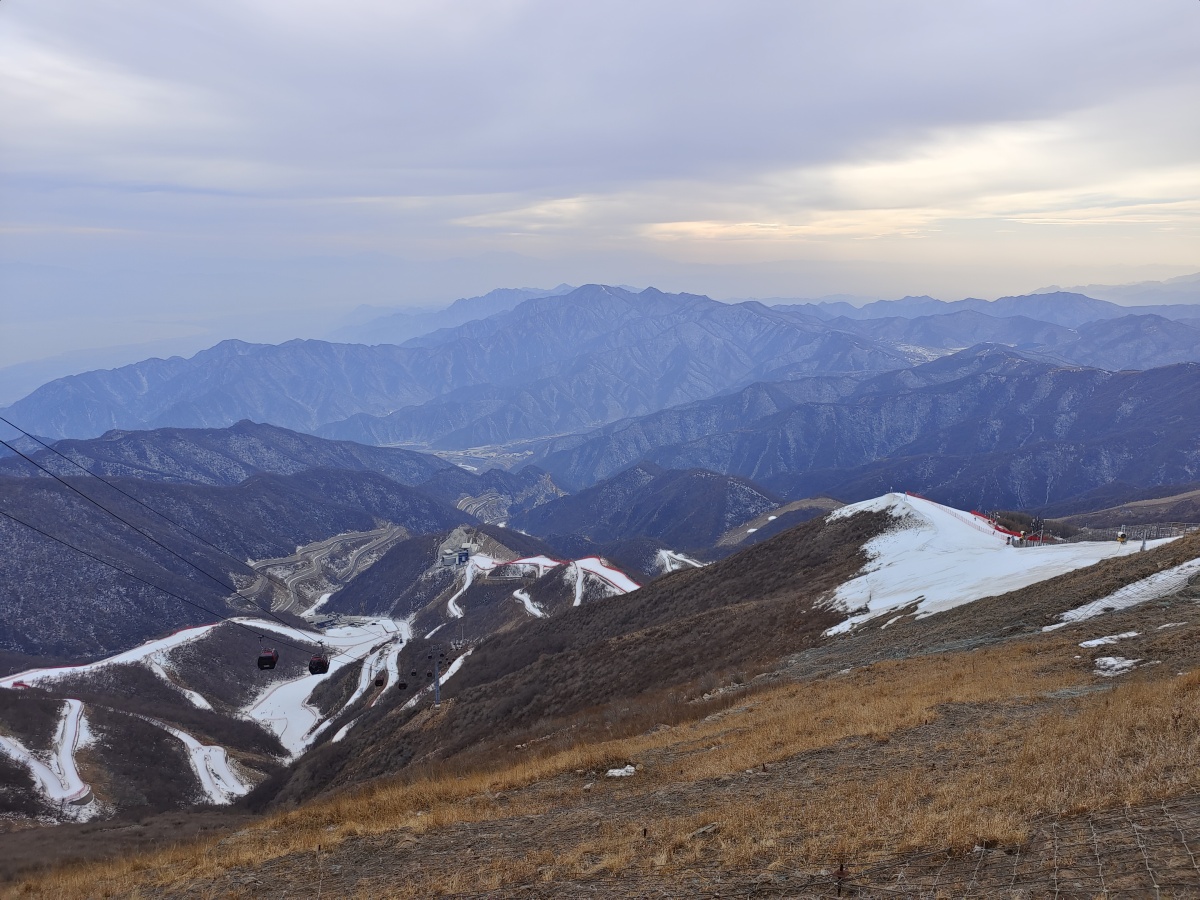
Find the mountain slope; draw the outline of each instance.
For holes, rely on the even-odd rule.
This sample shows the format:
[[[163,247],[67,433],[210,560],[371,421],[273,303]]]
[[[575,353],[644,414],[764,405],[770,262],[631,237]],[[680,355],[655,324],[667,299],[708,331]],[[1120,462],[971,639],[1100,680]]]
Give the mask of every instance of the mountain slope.
[[[329,441],[274,426],[244,420],[224,429],[165,429],[131,432],[110,432],[93,440],[64,440],[56,443],[54,450],[99,475],[197,484],[232,485],[258,473],[293,474],[312,468],[334,468],[352,471],[373,471],[412,487],[456,467],[433,456],[396,448],[382,448],[341,441]],[[36,451],[22,450],[41,465],[61,475],[78,475],[80,470],[39,446]],[[0,461],[0,474],[16,476],[38,474],[35,468],[25,461],[11,456]]]
[[[482,296],[458,299],[444,309],[428,312],[395,311],[342,327],[332,333],[331,338],[337,342],[372,344],[398,344],[439,329],[452,327],[508,310],[528,299],[566,294],[575,288],[569,285],[561,284],[554,289],[508,288],[495,289]]]
[[[228,611],[229,592],[48,478],[0,478],[0,502],[4,510],[139,576],[198,603],[203,609],[194,608],[70,551],[8,519],[0,519],[0,529],[7,552],[0,559],[0,587],[8,600],[0,606],[0,651],[65,659],[92,657],[128,647],[163,631],[211,620],[213,612]],[[231,576],[270,603],[274,588],[240,560],[286,557],[298,546],[343,532],[371,530],[381,522],[392,522],[413,534],[441,531],[470,520],[468,515],[376,473],[317,469],[294,475],[258,475],[230,488],[121,480],[120,487],[230,554],[223,555],[90,478],[69,479],[77,488],[95,497],[175,551],[228,584]],[[243,609],[247,604],[239,600],[232,608]]]
[[[417,440],[462,446],[567,432],[707,396],[757,379],[786,365],[808,372],[883,370],[907,366],[907,354],[755,303],[727,305],[694,295],[669,295],[650,289],[639,294],[591,284],[561,296],[526,300],[513,310],[410,341],[404,347],[330,344],[318,341],[292,341],[275,347],[226,341],[189,359],[152,360],[115,370],[89,373],[52,382],[8,408],[8,416],[36,434],[84,437],[109,430],[172,426],[225,426],[245,417],[311,433],[320,427],[325,436],[391,442]],[[458,391],[459,412],[446,418],[440,409],[423,421],[413,408]]]
[[[639,464],[580,492],[545,503],[514,516],[510,526],[544,537],[572,535],[599,543],[645,537],[654,538],[675,549],[686,551],[707,550],[732,526],[748,521],[778,504],[775,499],[749,482],[703,470],[668,471],[651,464]]]
[[[898,460],[908,458],[907,471],[943,461],[950,470],[971,469],[971,503],[981,494],[1000,504],[1015,496],[1038,497],[1045,503],[1087,490],[1114,478],[1145,484],[1194,480],[1198,463],[1196,402],[1200,365],[1189,364],[1139,372],[1111,373],[1098,370],[1056,367],[997,348],[980,348],[904,372],[883,375],[863,382],[850,395],[827,402],[803,402],[737,425],[721,411],[737,407],[740,398],[724,397],[597,432],[591,439],[562,450],[550,447],[539,463],[564,484],[590,484],[617,467],[608,460],[646,459],[668,468],[699,467],[744,477],[791,497],[814,496],[869,472],[902,471]],[[1010,479],[988,481],[986,454],[1009,454],[1015,461]],[[1046,478],[1044,468],[1025,468],[1035,452],[1061,458]],[[876,482],[857,496],[869,496],[894,485],[921,489],[907,481]],[[680,419],[701,423],[699,427],[677,428]]]

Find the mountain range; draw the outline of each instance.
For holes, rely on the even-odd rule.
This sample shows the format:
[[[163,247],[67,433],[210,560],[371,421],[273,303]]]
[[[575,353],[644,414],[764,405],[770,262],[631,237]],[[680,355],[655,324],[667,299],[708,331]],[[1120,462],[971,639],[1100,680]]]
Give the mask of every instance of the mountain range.
[[[565,293],[529,298],[491,315],[414,338],[399,346],[294,341],[276,346],[227,341],[186,360],[176,357],[55,380],[8,408],[6,414],[27,429],[49,437],[90,437],[114,428],[223,427],[244,418],[358,442],[458,449],[525,441],[581,431],[740,389],[750,383],[837,374],[853,376],[906,368],[982,341],[1002,343],[1053,362],[1109,369],[1148,368],[1196,359],[1200,331],[1186,324],[1077,295],[1059,294],[948,303],[920,297],[857,308],[815,305],[767,307],[759,303],[722,304],[700,296],[589,285]],[[1193,307],[1176,306],[1159,312],[1195,312]]]

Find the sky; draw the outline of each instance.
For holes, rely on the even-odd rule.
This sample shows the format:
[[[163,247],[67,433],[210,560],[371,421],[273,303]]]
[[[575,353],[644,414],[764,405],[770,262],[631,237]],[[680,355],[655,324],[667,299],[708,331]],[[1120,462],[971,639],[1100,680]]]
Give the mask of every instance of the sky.
[[[359,305],[431,307],[497,287],[599,282],[691,291],[717,297],[998,297],[1056,284],[1117,284],[1200,272],[1200,1],[1181,0],[837,0],[601,2],[366,0],[213,0],[196,5],[145,0],[4,0],[0,16],[0,368],[97,348],[203,346],[217,336],[270,340],[319,335]]]

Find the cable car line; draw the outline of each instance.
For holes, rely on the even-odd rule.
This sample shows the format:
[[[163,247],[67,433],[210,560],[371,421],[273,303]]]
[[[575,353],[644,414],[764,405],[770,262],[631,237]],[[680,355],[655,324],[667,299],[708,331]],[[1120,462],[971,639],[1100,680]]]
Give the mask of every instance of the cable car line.
[[[114,490],[183,531],[192,537],[241,566],[243,562],[234,557],[231,553],[216,545],[179,522],[108,480],[101,475],[92,471],[74,459],[65,455],[49,444],[0,415],[0,420],[44,448],[77,468],[85,474],[95,478]]]
[[[28,528],[38,534],[164,594],[187,604],[229,624],[234,625],[261,637],[258,630],[209,608],[148,580],[131,571],[125,569],[44,530],[0,508],[0,515]],[[283,639],[277,642],[302,652],[307,652],[307,649]]]
[[[125,519],[118,514],[65,480],[65,479],[28,456],[7,441],[0,439],[0,443],[52,478],[102,511],[144,537],[188,566],[228,591],[242,598],[261,612],[283,625],[292,627],[268,608],[264,608],[252,598],[245,595],[234,585],[228,584],[161,542],[148,532]]]
[[[284,627],[291,629],[295,627],[282,619],[271,610],[260,605],[254,598],[246,596],[236,586],[228,584],[161,542],[152,535],[85,493],[5,440],[0,439],[2,445],[102,511],[153,543],[216,584],[239,597]],[[229,617],[170,591],[47,532],[1,509],[0,514],[30,529],[43,536],[150,587],[194,607],[227,623],[252,631],[249,627]],[[96,473],[91,471],[1,415],[1,421],[92,477],[96,479],[240,565],[241,561],[222,549]],[[324,649],[324,641],[318,641],[322,648],[310,661],[310,673],[323,674],[328,671],[328,651]],[[347,665],[366,660],[373,651],[369,650],[361,656],[352,656],[346,661]],[[308,650],[281,638],[274,642],[304,652]],[[319,656],[322,662],[316,666],[320,671],[313,671],[313,665]],[[254,631],[261,641],[263,636]]]
[[[246,624],[207,607],[148,580],[68,541],[52,534],[0,508],[0,515],[29,529],[34,532],[79,554],[166,595],[182,602],[218,619],[227,624],[238,627],[255,635],[262,642],[263,636],[260,629],[253,628]],[[278,637],[272,642],[307,654],[310,649],[294,643],[282,637]],[[360,656],[350,656],[345,664],[348,665],[365,660],[374,652],[373,648]],[[324,641],[316,640],[321,647],[317,655],[328,657],[330,653],[324,647]],[[294,626],[284,626],[294,630]]]

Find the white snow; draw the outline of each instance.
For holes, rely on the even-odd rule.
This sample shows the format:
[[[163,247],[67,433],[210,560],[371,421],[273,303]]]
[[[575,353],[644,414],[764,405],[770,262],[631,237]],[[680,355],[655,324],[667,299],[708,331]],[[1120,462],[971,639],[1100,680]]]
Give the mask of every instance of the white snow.
[[[217,626],[213,624],[184,629],[163,638],[152,641],[106,659],[84,665],[30,670],[0,679],[0,687],[12,688],[16,682],[22,682],[28,685],[91,672],[110,665],[140,662],[151,656],[188,642],[201,638]]]
[[[462,618],[464,614],[457,601],[469,588],[473,582],[475,572],[487,572],[494,568],[498,565],[497,561],[490,557],[482,554],[475,554],[470,557],[465,568],[464,584],[447,602],[447,613],[454,618]]]
[[[1132,660],[1117,656],[1097,658],[1094,662],[1094,674],[1106,677],[1116,676],[1132,670],[1140,660]]]
[[[441,628],[445,627],[446,623],[441,623],[425,635],[425,640],[431,639]]]
[[[358,718],[357,717],[341,727],[331,740],[332,743],[341,742],[357,722]]]
[[[1133,631],[1097,638],[1081,642],[1078,646],[1082,648],[1092,648],[1115,643],[1121,640],[1138,636],[1139,632]]]
[[[669,573],[686,568],[702,568],[704,564],[683,554],[666,549],[662,549],[657,552],[655,565],[657,569],[665,573]]]
[[[176,682],[170,675],[163,663],[167,660],[161,652],[148,657],[145,661],[152,672],[174,689],[184,695],[192,705],[198,708],[212,711],[212,707],[204,697],[197,692],[186,688]]]
[[[466,659],[474,651],[473,646],[460,656],[455,659],[445,671],[437,680],[438,685],[441,686],[448,680],[459,670]],[[400,708],[407,709],[415,707],[423,695],[427,694],[433,690],[433,685],[428,685],[421,689]]]
[[[1160,630],[1168,628],[1179,627],[1189,624],[1185,622],[1172,622],[1170,623],[1166,623],[1158,626],[1158,630]]]
[[[863,511],[885,511],[896,520],[892,528],[865,544],[870,560],[858,576],[839,587],[829,603],[851,614],[847,620],[824,632],[828,635],[843,633],[870,619],[914,604],[917,619],[986,597],[1000,595],[1109,558],[1138,552],[1136,548],[1114,542],[1088,542],[1021,548],[1006,545],[1004,534],[994,529],[984,518],[910,495],[893,493],[864,502],[841,507],[826,518],[829,522]]]
[[[581,570],[589,573],[599,578],[622,594],[638,590],[641,586],[623,572],[606,564],[599,557],[587,557],[575,561],[575,565]]]
[[[312,607],[300,614],[304,618],[314,618],[322,606],[324,606],[333,594],[333,592],[327,592],[322,594]]]
[[[523,589],[518,589],[513,592],[513,597],[523,604],[527,613],[536,618],[545,618],[546,614],[541,608],[536,605],[528,593]]]
[[[625,594],[639,589],[639,585],[622,572],[606,564],[599,557],[587,557],[571,562],[564,571],[564,578],[569,579],[574,576],[574,597],[573,606],[580,606],[582,602],[586,575],[591,575],[599,579],[616,594]]]
[[[564,564],[563,561],[539,555],[538,556],[526,557],[506,562],[501,562],[496,565],[506,568],[513,567],[519,567],[523,569],[530,568],[534,569],[536,577],[541,577],[548,571]]]
[[[773,515],[769,515],[767,521],[775,521],[778,517],[779,516]]]
[[[1124,587],[1105,597],[1088,603],[1062,614],[1059,623],[1044,627],[1043,631],[1050,631],[1112,611],[1127,609],[1143,602],[1169,594],[1183,587],[1194,573],[1200,572],[1200,557],[1154,574]],[[1159,545],[1164,541],[1152,541],[1148,545]]]
[[[382,618],[330,629],[323,634],[325,645],[332,649],[329,672],[320,678],[307,675],[271,686],[244,710],[243,714],[269,727],[278,737],[292,758],[300,754],[330,724],[308,701],[312,692],[325,677],[331,677],[340,669],[362,658],[363,664],[357,688],[348,702],[353,704],[373,682],[375,674],[386,667],[389,654],[399,649],[394,642],[403,642],[410,634],[409,623]],[[259,622],[256,627],[283,633],[290,629]],[[300,631],[301,638],[310,641],[322,636]]]
[[[581,605],[583,596],[584,586],[584,574],[583,570],[578,564],[573,562],[567,570],[574,573],[574,595],[573,606],[577,607]]]
[[[755,527],[751,527],[746,529],[747,534],[751,534],[757,532],[758,528]]]
[[[166,731],[184,743],[193,769],[209,802],[216,804],[228,804],[249,792],[251,786],[242,781],[230,767],[225,747],[210,745],[204,745],[187,733],[164,722],[148,717],[142,717]]]
[[[76,699],[67,699],[56,732],[51,752],[47,755],[31,752],[17,739],[0,734],[0,749],[27,767],[47,799],[62,804],[80,804],[88,798],[91,792],[89,785],[82,781],[75,763],[75,754],[83,734],[91,737],[83,722],[83,703]]]
[[[636,774],[636,767],[633,765],[628,765],[621,768],[615,768],[609,769],[606,773],[606,777],[612,778],[619,777],[628,777]]]

